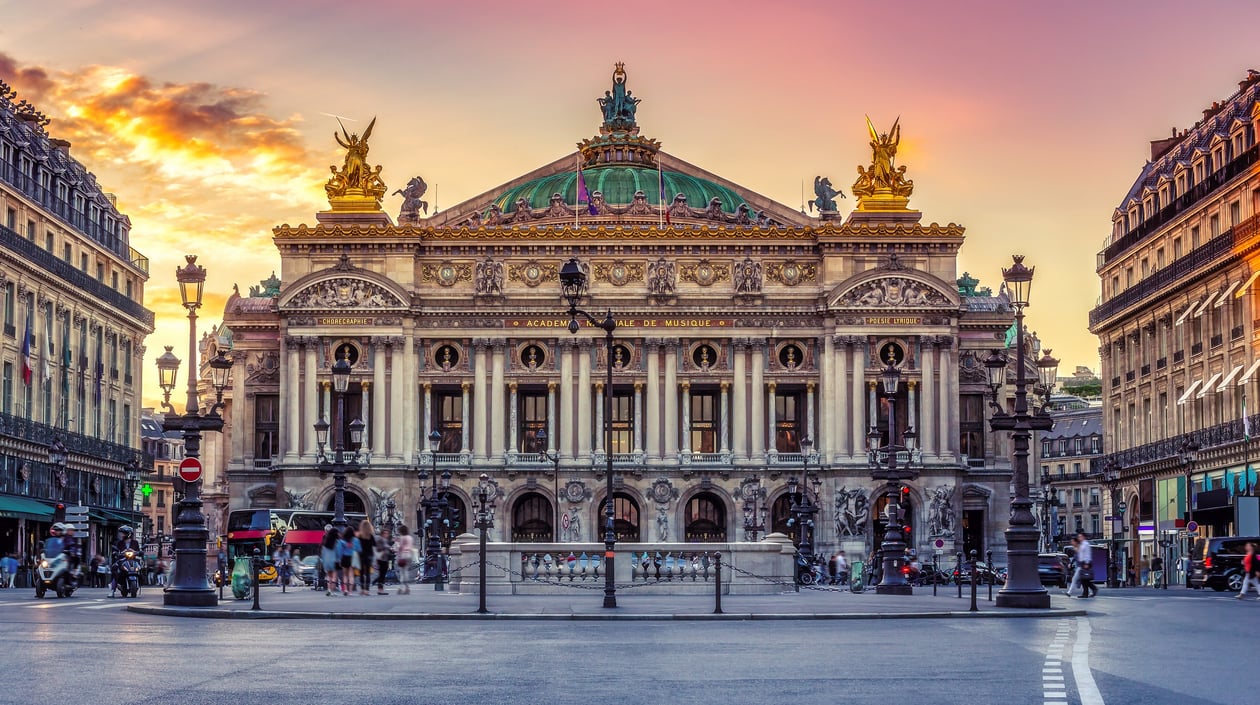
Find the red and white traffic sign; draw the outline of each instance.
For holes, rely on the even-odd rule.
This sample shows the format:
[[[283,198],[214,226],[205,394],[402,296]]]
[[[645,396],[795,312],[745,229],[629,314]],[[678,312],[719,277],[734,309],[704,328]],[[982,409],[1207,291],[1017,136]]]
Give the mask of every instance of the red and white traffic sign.
[[[201,479],[202,471],[202,465],[199,459],[190,457],[182,459],[178,470],[180,478],[187,483],[195,482]]]

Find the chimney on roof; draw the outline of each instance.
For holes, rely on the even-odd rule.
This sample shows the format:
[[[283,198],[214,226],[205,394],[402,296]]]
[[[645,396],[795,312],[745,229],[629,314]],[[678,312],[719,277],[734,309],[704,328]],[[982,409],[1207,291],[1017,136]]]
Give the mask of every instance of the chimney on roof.
[[[64,154],[69,154],[71,144],[68,140],[57,138],[50,138],[49,143]]]
[[[117,208],[117,198],[115,194],[111,193],[102,193],[107,199],[113,207]]]
[[[1151,161],[1156,160],[1175,146],[1183,137],[1177,135],[1177,131],[1174,127],[1173,132],[1173,136],[1157,140],[1150,141],[1151,149]]]

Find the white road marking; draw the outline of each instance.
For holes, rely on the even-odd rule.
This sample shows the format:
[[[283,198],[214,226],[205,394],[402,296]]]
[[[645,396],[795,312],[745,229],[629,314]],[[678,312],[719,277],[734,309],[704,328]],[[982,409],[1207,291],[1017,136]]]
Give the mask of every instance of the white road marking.
[[[1106,705],[1092,675],[1089,665],[1089,646],[1091,639],[1091,627],[1086,617],[1078,617],[1076,642],[1073,648],[1072,663],[1073,676],[1082,705]]]

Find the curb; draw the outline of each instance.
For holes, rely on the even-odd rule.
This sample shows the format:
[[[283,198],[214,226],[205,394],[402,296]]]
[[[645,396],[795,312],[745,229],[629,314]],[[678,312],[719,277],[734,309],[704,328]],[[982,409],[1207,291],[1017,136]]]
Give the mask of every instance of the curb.
[[[884,613],[770,613],[766,614],[735,612],[719,614],[701,613],[582,614],[544,613],[382,613],[378,612],[346,613],[260,610],[229,610],[213,608],[164,607],[140,605],[127,605],[126,610],[133,613],[159,616],[210,619],[273,619],[401,621],[429,620],[434,621],[484,620],[515,621],[786,621],[811,620],[999,619],[1057,618],[1087,616],[1087,610],[1040,609],[1011,612],[971,612],[967,611]]]

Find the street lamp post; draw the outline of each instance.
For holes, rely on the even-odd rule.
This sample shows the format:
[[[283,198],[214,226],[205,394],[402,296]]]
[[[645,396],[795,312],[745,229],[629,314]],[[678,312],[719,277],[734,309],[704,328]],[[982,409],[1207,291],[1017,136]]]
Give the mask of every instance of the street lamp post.
[[[186,265],[176,271],[183,306],[187,309],[189,322],[189,366],[186,411],[182,416],[177,415],[169,400],[180,361],[171,352],[171,346],[158,358],[159,380],[164,396],[162,404],[166,412],[163,425],[165,431],[178,431],[183,433],[185,457],[199,459],[202,432],[223,430],[223,420],[219,413],[222,403],[222,396],[232,364],[221,352],[209,361],[216,400],[203,416],[197,388],[197,310],[201,305],[206,269],[196,264],[196,255],[186,255]],[[164,592],[164,606],[205,607],[217,605],[217,597],[206,580],[206,563],[208,534],[200,496],[201,480],[185,483],[185,491],[174,523],[175,557],[172,583]]]
[[[1052,507],[1057,506],[1057,499],[1053,494],[1053,486],[1051,477],[1047,471],[1043,471],[1041,476],[1042,496],[1042,522],[1044,549],[1047,553],[1053,551],[1053,536],[1051,531]]]
[[[1194,537],[1198,530],[1191,532],[1189,527],[1194,521],[1194,510],[1196,498],[1192,477],[1198,458],[1200,447],[1199,443],[1192,439],[1185,440],[1180,449],[1180,460],[1184,469],[1187,507],[1187,538],[1186,557],[1191,556],[1194,544]],[[1186,559],[1185,582],[1186,588],[1191,588],[1191,562]]]
[[[441,440],[441,434],[435,430],[429,436],[432,471],[421,469],[418,474],[422,499],[421,503],[425,511],[424,527],[426,534],[426,556],[422,582],[434,582],[434,591],[444,591],[444,581],[445,563],[442,551],[442,535],[447,524],[447,510],[449,506],[448,492],[452,475],[449,471],[443,471],[440,475],[441,482],[439,487],[439,475],[437,471],[437,453]],[[432,477],[432,485],[426,497],[424,483]]]
[[[814,516],[819,510],[819,493],[822,481],[816,476],[810,478],[808,470],[809,458],[812,441],[807,437],[800,441],[803,465],[801,478],[799,482],[795,476],[788,478],[788,494],[791,499],[789,510],[792,516],[789,524],[795,526],[797,530],[796,554],[797,566],[795,580],[797,584],[810,584],[805,580],[811,573],[813,554]],[[813,487],[812,494],[810,488],[811,483]]]
[[[475,525],[480,531],[479,544],[480,553],[479,582],[479,604],[478,613],[487,613],[487,577],[486,573],[487,565],[486,557],[487,549],[487,530],[494,527],[495,499],[499,492],[498,484],[483,472],[480,476],[477,489],[478,509]]]
[[[358,417],[346,424],[345,402],[344,395],[348,388],[352,366],[344,355],[330,367],[334,393],[335,428],[322,416],[314,424],[318,453],[318,469],[321,476],[331,472],[334,478],[334,516],[332,524],[340,533],[347,525],[344,509],[344,500],[347,472],[357,473],[361,471],[358,452],[361,446],[365,424]],[[328,446],[330,429],[334,430],[331,462],[324,451]],[[349,450],[345,446],[345,437],[349,434]]]
[[[1113,459],[1109,459],[1102,465],[1102,478],[1107,487],[1110,500],[1113,510],[1118,510],[1118,487],[1122,468],[1118,462]],[[1107,582],[1109,588],[1119,587],[1119,578],[1117,567],[1118,542],[1116,541],[1115,530],[1116,523],[1113,517],[1111,522],[1112,528],[1112,540],[1109,547]]]
[[[885,531],[880,548],[882,556],[881,581],[876,587],[876,594],[911,595],[913,591],[901,569],[905,556],[906,546],[901,522],[903,510],[899,502],[903,493],[902,482],[916,478],[919,472],[912,467],[917,437],[912,427],[902,434],[902,443],[896,443],[895,400],[899,388],[900,370],[889,360],[879,374],[888,400],[888,443],[880,447],[881,435],[874,424],[867,435],[869,460],[873,479],[884,480],[887,500],[885,515]],[[906,452],[905,465],[898,465],[898,452]],[[887,464],[880,464],[881,453]]]
[[[738,494],[737,499],[743,499],[743,513],[745,537],[747,541],[756,542],[759,536],[765,529],[765,522],[768,515],[768,509],[765,503],[767,492],[759,477],[754,475],[745,480],[737,490]]]
[[[605,529],[604,537],[605,549],[605,582],[603,608],[617,608],[614,567],[615,563],[614,491],[613,474],[612,412],[614,333],[618,326],[609,309],[604,318],[600,320],[577,307],[588,286],[586,274],[577,258],[570,258],[560,269],[559,278],[563,294],[569,305],[567,312],[571,319],[567,329],[574,335],[580,330],[579,317],[606,333],[606,360],[607,375],[604,395],[605,453],[606,466]]]
[[[127,504],[126,509],[132,523],[133,527],[136,523],[136,513],[135,490],[138,485],[141,474],[141,467],[140,463],[137,459],[133,458],[128,464],[125,471],[125,482],[127,489]]]
[[[558,491],[560,458],[559,450],[552,452],[548,446],[548,435],[545,428],[540,428],[536,435],[536,440],[543,448],[541,455],[553,464],[553,491],[554,497],[553,526],[553,538],[559,538],[560,518],[560,496]]]
[[[65,501],[65,490],[68,486],[68,479],[66,474],[68,451],[62,440],[60,435],[56,435],[48,449],[48,462],[53,468],[54,475],[57,479],[54,484],[59,488],[58,500]]]
[[[1035,268],[1025,267],[1022,255],[1015,255],[1013,267],[1003,270],[1003,275],[1015,313],[1016,333],[1016,364],[1015,399],[1013,415],[1000,410],[994,413],[990,421],[992,431],[1011,431],[1014,445],[1014,497],[1011,503],[1011,514],[1006,534],[1008,557],[1008,580],[998,594],[995,604],[1002,607],[1049,608],[1049,594],[1041,584],[1037,567],[1037,551],[1038,537],[1029,489],[1029,451],[1032,431],[1050,431],[1054,423],[1044,406],[1041,413],[1031,415],[1028,402],[1028,387],[1030,383],[1026,376],[1023,331],[1024,310],[1029,304],[1029,295]],[[1051,372],[1038,367],[1039,373],[1043,378]]]

